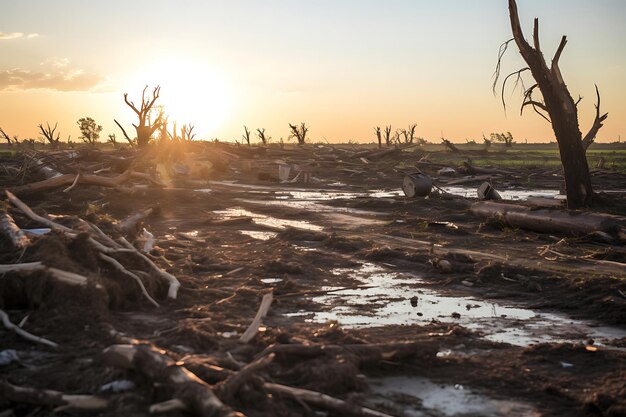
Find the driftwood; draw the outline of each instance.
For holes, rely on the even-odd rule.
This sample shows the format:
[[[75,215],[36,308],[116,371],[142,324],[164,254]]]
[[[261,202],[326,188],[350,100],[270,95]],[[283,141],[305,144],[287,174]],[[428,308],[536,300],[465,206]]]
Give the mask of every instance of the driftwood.
[[[100,258],[111,265],[114,268],[125,275],[135,280],[138,284],[140,288],[142,293],[147,300],[156,307],[161,307],[150,295],[147,291],[140,277],[128,270],[120,263],[117,260],[102,253],[100,253]]]
[[[464,184],[474,182],[490,180],[491,179],[498,176],[499,175],[488,174],[490,175],[481,175],[469,177],[466,177],[449,181],[444,184],[447,186]]]
[[[46,266],[40,262],[29,262],[31,263],[7,264],[0,265],[0,273],[15,272],[34,272],[39,271],[46,272],[58,281],[71,285],[75,285],[82,286],[86,285],[88,280],[85,276],[71,272],[58,269]],[[96,288],[101,288],[100,285],[96,285]]]
[[[146,256],[140,252],[124,238],[120,238],[121,245],[114,241],[103,233],[98,227],[90,223],[83,221],[88,226],[92,233],[108,244],[108,246],[98,241],[92,236],[88,237],[88,242],[101,252],[107,255],[113,255],[121,253],[130,254],[140,258],[146,262],[154,272],[169,283],[168,294],[168,298],[176,299],[180,284],[177,278],[160,268]],[[46,225],[52,229],[65,233],[68,237],[76,237],[79,233],[72,229],[57,223],[47,218],[38,215],[27,205],[9,191],[7,189],[6,194],[10,202],[18,208],[30,218],[38,222]]]
[[[18,249],[22,249],[28,246],[30,242],[28,237],[25,234],[15,223],[12,217],[8,214],[2,214],[0,217],[0,233],[4,235],[9,238],[14,248]]]
[[[283,385],[265,382],[262,386],[266,391],[274,395],[288,396],[297,400],[312,404],[318,407],[333,411],[339,415],[348,415],[368,417],[391,417],[390,415],[367,408],[354,404],[349,403],[340,399],[321,393],[304,389],[291,387]]]
[[[62,187],[69,186],[66,190],[68,190],[79,184],[84,185],[90,185],[106,187],[117,187],[123,184],[133,178],[147,180],[158,186],[163,187],[164,184],[145,173],[135,172],[130,169],[119,175],[114,177],[107,177],[90,174],[82,174],[78,175],[72,174],[64,174],[41,181],[10,188],[14,194],[19,194],[34,193]]]
[[[26,331],[12,323],[9,318],[7,314],[2,310],[0,310],[0,320],[3,324],[5,328],[9,330],[14,332],[21,337],[29,341],[46,345],[54,348],[58,347],[58,344],[54,342],[49,340],[32,334]]]
[[[263,296],[260,306],[253,321],[243,334],[240,339],[241,342],[246,343],[250,342],[258,332],[262,319],[266,316],[269,309],[273,300],[273,293],[269,292]]]
[[[58,391],[18,386],[11,384],[4,380],[0,380],[0,400],[7,400],[13,402],[55,407],[54,412],[67,410],[84,411],[99,411],[105,409],[108,405],[107,399],[92,395],[70,395]]]
[[[233,417],[244,417],[241,413],[233,411],[218,398],[209,385],[184,367],[180,366],[163,352],[147,345],[114,345],[104,349],[103,356],[105,361],[108,365],[125,369],[134,369],[149,378],[170,388],[174,393],[174,398],[179,400],[190,411],[195,415],[200,416]]]
[[[242,386],[255,374],[270,365],[275,358],[275,354],[269,354],[271,355],[264,356],[245,366],[238,372],[233,374],[220,385],[218,389],[218,394],[222,400],[229,401],[234,397]]]
[[[619,217],[605,214],[560,210],[540,209],[534,210],[529,207],[515,204],[511,204],[491,202],[480,202],[475,204],[470,208],[471,213],[479,217],[500,219],[506,222],[509,226],[546,233],[558,232],[573,235],[588,234],[600,231],[610,233],[623,234],[626,219]]]

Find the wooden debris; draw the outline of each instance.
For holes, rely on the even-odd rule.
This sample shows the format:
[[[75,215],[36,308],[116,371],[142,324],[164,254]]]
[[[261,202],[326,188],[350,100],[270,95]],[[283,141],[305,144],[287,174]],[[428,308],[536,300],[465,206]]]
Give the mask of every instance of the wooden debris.
[[[625,219],[619,217],[606,214],[560,210],[541,209],[533,210],[529,207],[516,204],[511,204],[491,202],[478,202],[471,207],[471,213],[479,217],[488,218],[499,218],[510,226],[544,233],[559,232],[573,235],[588,234],[598,231],[617,233],[624,230]]]
[[[223,382],[223,384],[219,386],[219,392],[218,394],[222,400],[229,401],[234,397],[242,386],[254,375],[271,364],[275,357],[274,353],[262,357],[243,367],[239,372],[235,373]]]
[[[12,217],[8,214],[2,214],[0,217],[0,233],[8,237],[12,244],[14,248],[19,249],[23,249],[29,245],[30,241],[23,231],[16,225]]]
[[[142,293],[147,300],[156,307],[161,307],[150,295],[147,291],[140,277],[128,270],[120,263],[115,259],[102,253],[99,254],[101,259],[113,266],[117,270],[123,274],[128,276],[133,279],[137,282],[140,288]]]
[[[192,414],[199,416],[243,417],[243,414],[232,410],[217,397],[209,385],[184,367],[179,365],[162,351],[147,345],[114,345],[105,349],[103,353],[104,360],[108,365],[125,369],[134,369],[147,377],[172,389],[174,393],[174,399],[180,400]]]
[[[357,405],[349,403],[343,400],[321,393],[304,389],[291,387],[267,382],[262,385],[265,390],[275,395],[289,396],[299,401],[303,401],[324,409],[330,410],[341,415],[347,415],[369,417],[391,417],[390,415]]]
[[[263,296],[260,306],[255,317],[253,321],[243,334],[240,339],[241,342],[246,343],[250,342],[258,332],[262,320],[266,315],[270,307],[273,300],[273,293],[269,292]]]
[[[78,411],[100,411],[108,407],[108,401],[104,398],[93,395],[69,395],[58,391],[18,386],[11,384],[4,380],[0,380],[0,400],[44,406],[55,406],[54,412],[69,410]]]

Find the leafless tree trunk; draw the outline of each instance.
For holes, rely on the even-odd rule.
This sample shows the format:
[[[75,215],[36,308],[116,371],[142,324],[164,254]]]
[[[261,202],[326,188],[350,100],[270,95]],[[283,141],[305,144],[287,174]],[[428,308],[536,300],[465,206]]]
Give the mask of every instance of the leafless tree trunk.
[[[12,141],[11,139],[5,132],[1,127],[0,129],[0,136],[1,138],[6,140],[8,145],[12,145]],[[17,144],[17,139],[16,142]]]
[[[506,77],[502,87],[504,92],[507,79],[515,75],[519,78],[522,72],[530,70],[536,83],[525,91],[521,110],[528,106],[551,123],[557,141],[564,170],[568,208],[577,208],[588,206],[593,203],[593,193],[587,160],[585,153],[585,144],[590,145],[608,114],[600,115],[600,102],[598,93],[598,102],[596,106],[596,118],[591,129],[583,141],[579,126],[577,108],[580,99],[575,102],[567,88],[562,76],[559,66],[559,60],[567,42],[567,37],[563,36],[549,68],[546,62],[540,47],[538,18],[534,19],[533,47],[525,40],[519,18],[517,5],[515,0],[509,0],[509,10],[513,39],[518,47],[521,55],[528,66]],[[538,87],[543,97],[543,101],[534,100],[532,94]],[[500,51],[500,59],[506,49],[507,42]],[[495,72],[499,75],[499,62]]]
[[[385,141],[387,147],[390,147],[392,143],[392,138],[391,133],[392,127],[390,126],[386,126],[384,131],[384,135]]]
[[[378,143],[378,147],[381,148],[382,148],[382,139],[381,128],[376,126],[375,131]]]
[[[45,129],[41,123],[38,126],[42,134],[45,138],[52,146],[53,150],[57,148],[60,142],[60,133],[56,131],[56,139],[55,136],[55,132],[57,128],[58,123],[55,123],[54,129],[50,127],[49,123],[47,123],[47,127]]]
[[[147,146],[154,132],[160,127],[163,115],[160,111],[154,123],[149,119],[151,111],[156,101],[159,97],[160,90],[160,86],[154,87],[152,94],[152,98],[146,98],[146,91],[149,86],[145,86],[142,93],[142,99],[141,106],[138,108],[133,102],[128,100],[128,93],[124,94],[125,103],[137,114],[138,120],[138,124],[133,124],[137,133],[137,145],[141,148]],[[130,141],[127,135],[124,136]],[[115,122],[121,127],[119,123]]]
[[[260,128],[258,129],[257,130],[257,135],[263,145],[267,145],[269,142],[270,138],[265,135],[265,128]]]
[[[195,127],[191,124],[187,125],[183,124],[181,131],[181,138],[183,142],[187,141],[191,141],[195,138],[196,134],[197,133],[193,133],[193,131]]]
[[[302,122],[299,128],[298,126],[291,124],[289,124],[291,131],[290,137],[295,137],[297,140],[299,145],[304,145],[306,140],[306,135],[308,131],[308,126],[307,128],[304,122]]]
[[[244,124],[244,135],[242,135],[243,140],[247,143],[248,146],[250,146],[250,130]]]

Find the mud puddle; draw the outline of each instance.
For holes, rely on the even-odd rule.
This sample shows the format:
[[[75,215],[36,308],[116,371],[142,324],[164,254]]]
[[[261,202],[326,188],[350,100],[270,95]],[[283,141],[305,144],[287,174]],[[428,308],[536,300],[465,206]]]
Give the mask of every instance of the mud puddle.
[[[384,378],[368,379],[373,394],[369,400],[372,404],[385,403],[395,408],[402,415],[409,417],[436,416],[458,417],[470,415],[496,417],[521,416],[537,416],[541,414],[528,404],[512,400],[503,400],[495,399],[473,391],[461,385],[437,384],[425,378],[415,377],[398,376]]]
[[[337,319],[345,328],[357,328],[393,325],[420,325],[434,322],[455,323],[480,333],[487,340],[521,346],[546,342],[553,343],[564,342],[583,343],[591,337],[600,346],[612,340],[626,337],[626,329],[606,326],[597,326],[594,322],[573,320],[563,315],[539,312],[520,307],[513,307],[474,298],[448,296],[424,287],[424,282],[418,275],[398,272],[370,263],[363,263],[359,269],[332,269],[334,275],[346,275],[356,280],[359,285],[366,285],[370,288],[347,289],[312,298],[314,302],[328,308],[324,311],[311,313],[302,311],[292,315],[303,316],[310,322],[324,322]],[[335,290],[340,287],[326,286],[322,290]]]
[[[218,215],[223,219],[229,219],[241,217],[250,217],[255,224],[277,229],[284,229],[290,227],[314,231],[320,231],[324,228],[306,221],[291,220],[278,218],[253,212],[240,207],[235,207],[222,210],[217,210],[213,212]]]
[[[544,189],[500,189],[496,188],[503,200],[525,200],[531,198],[563,199],[566,197],[560,195],[558,190]],[[442,189],[451,194],[457,195],[470,198],[477,198],[477,187],[453,186],[443,186]]]

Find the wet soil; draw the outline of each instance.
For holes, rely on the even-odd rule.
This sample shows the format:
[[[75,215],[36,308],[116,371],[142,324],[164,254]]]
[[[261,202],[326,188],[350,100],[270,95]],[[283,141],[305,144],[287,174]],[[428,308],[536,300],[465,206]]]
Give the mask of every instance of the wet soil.
[[[313,182],[286,184],[271,180],[278,172],[270,157],[243,157],[207,180],[181,178],[170,188],[107,189],[84,186],[65,194],[53,191],[22,197],[38,213],[82,216],[114,234],[114,222],[147,207],[159,206],[159,211],[142,224],[157,240],[150,257],[182,282],[178,300],[164,300],[166,288],[156,281],[147,289],[158,297],[161,307],[156,308],[124,288],[129,284],[109,270],[93,269],[96,262],[78,238],[68,241],[54,233],[35,238],[33,247],[21,255],[2,242],[2,263],[46,259],[72,272],[97,275],[114,296],[103,299],[97,290],[59,287],[30,274],[26,281],[9,273],[0,278],[0,305],[15,323],[28,316],[23,328],[61,344],[57,350],[33,345],[0,328],[0,350],[15,349],[21,360],[0,366],[3,377],[12,383],[75,393],[97,393],[104,384],[125,378],[135,382],[134,390],[104,394],[113,404],[99,415],[149,415],[148,405],[167,399],[167,393],[136,373],[106,367],[100,352],[123,335],[157,345],[202,377],[204,363],[227,367],[226,352],[245,364],[270,344],[301,343],[343,344],[424,341],[424,355],[360,367],[317,358],[284,357],[267,371],[272,381],[323,392],[399,416],[539,415],[550,416],[575,415],[604,416],[626,415],[626,250],[622,244],[604,242],[592,236],[566,236],[514,230],[473,217],[467,210],[473,199],[442,194],[409,200],[399,192],[404,169],[393,169],[394,161],[355,166],[334,161],[333,165],[309,162]],[[237,397],[231,405],[250,416],[314,416],[317,410],[300,402],[247,392]],[[261,331],[249,345],[236,342],[254,317],[262,295],[271,290],[275,298]],[[50,408],[0,402],[0,410],[10,410],[15,416],[49,416]],[[526,193],[558,193],[558,182],[551,177]],[[15,221],[23,228],[41,227],[11,208]],[[623,196],[612,194],[613,213],[620,214]],[[184,415],[176,410],[164,415]],[[300,154],[282,155],[287,160]]]

